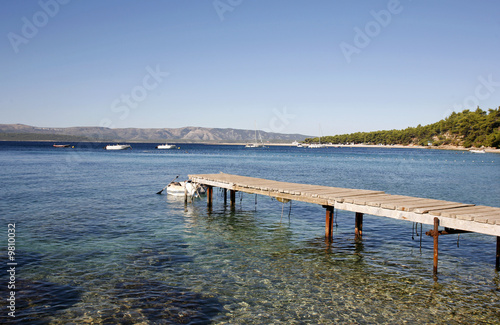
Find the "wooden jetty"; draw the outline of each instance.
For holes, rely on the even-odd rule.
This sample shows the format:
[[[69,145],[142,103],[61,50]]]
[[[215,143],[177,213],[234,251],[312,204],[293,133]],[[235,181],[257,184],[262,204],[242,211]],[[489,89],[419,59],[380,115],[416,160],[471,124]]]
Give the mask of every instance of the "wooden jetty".
[[[325,236],[326,240],[331,241],[333,232],[333,220],[334,208],[355,212],[355,237],[360,240],[362,236],[363,215],[366,214],[410,221],[425,224],[433,225],[433,229],[425,233],[434,238],[434,274],[437,274],[438,258],[438,239],[439,235],[473,232],[497,236],[496,259],[496,270],[500,270],[500,208],[424,198],[388,194],[382,191],[343,188],[285,182],[221,173],[214,174],[188,175],[191,181],[207,186],[207,205],[212,206],[213,187],[218,187],[224,189],[224,200],[227,200],[227,190],[230,190],[230,204],[234,206],[236,192],[241,192],[264,195],[276,198],[281,201],[293,200],[322,205],[326,209]]]

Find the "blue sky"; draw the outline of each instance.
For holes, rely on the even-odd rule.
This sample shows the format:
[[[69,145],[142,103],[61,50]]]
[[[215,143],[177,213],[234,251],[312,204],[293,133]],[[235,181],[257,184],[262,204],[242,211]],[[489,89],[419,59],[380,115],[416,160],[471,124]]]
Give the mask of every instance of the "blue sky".
[[[314,135],[325,135],[386,129],[399,129],[436,122],[454,111],[479,107],[484,109],[500,107],[500,2],[496,0],[474,1],[450,0],[442,1],[392,0],[388,1],[320,0],[315,1],[253,0],[173,1],[22,0],[0,2],[0,97],[1,123],[19,123],[48,127],[91,126],[162,128],[189,126],[253,129],[254,125],[268,131]]]

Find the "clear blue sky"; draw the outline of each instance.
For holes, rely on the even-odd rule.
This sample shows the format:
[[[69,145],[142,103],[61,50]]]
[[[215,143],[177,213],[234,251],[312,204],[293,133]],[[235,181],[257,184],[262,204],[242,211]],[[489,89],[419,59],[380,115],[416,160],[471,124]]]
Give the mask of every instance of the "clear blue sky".
[[[1,123],[20,123],[38,126],[97,126],[154,128],[192,126],[253,129],[255,124],[260,129],[289,133],[324,135],[387,129],[398,129],[435,122],[455,111],[479,107],[486,109],[500,107],[500,0],[470,1],[456,0],[434,1],[322,0],[312,1],[268,0],[164,1],[70,0],[0,1],[0,97]]]

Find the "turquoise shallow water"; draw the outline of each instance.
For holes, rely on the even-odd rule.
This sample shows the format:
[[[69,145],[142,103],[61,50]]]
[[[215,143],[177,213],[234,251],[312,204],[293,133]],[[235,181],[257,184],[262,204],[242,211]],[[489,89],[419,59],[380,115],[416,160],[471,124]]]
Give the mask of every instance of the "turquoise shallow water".
[[[333,244],[327,245],[324,240],[324,208],[293,201],[289,220],[287,203],[281,220],[282,204],[267,197],[238,193],[236,209],[225,208],[220,192],[216,191],[213,209],[208,210],[204,199],[188,202],[156,193],[177,175],[222,172],[294,182],[385,191],[391,193],[495,206],[500,206],[500,156],[495,154],[472,154],[467,152],[411,149],[363,149],[337,148],[310,150],[301,148],[279,147],[260,150],[232,146],[182,145],[180,150],[159,151],[149,144],[136,144],[131,151],[108,152],[102,149],[103,144],[75,144],[75,149],[56,149],[46,143],[0,143],[0,224],[4,229],[1,287],[3,298],[7,298],[7,223],[16,223],[16,319],[19,323],[42,324],[92,323],[97,324],[362,324],[441,323],[445,324],[500,323],[500,276],[494,271],[495,237],[475,234],[440,236],[439,280],[435,283],[432,276],[432,239],[424,235],[420,250],[420,226],[416,235],[412,223],[365,215],[363,242],[354,242],[354,213],[337,211]],[[2,322],[12,321],[5,305],[0,316]]]

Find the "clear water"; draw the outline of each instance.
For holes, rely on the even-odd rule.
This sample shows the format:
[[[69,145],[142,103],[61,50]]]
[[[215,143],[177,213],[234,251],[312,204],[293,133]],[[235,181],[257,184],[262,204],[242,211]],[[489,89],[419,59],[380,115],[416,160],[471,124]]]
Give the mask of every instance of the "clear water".
[[[182,180],[191,174],[223,172],[293,182],[385,191],[389,193],[500,206],[500,156],[495,154],[472,154],[468,152],[412,149],[350,148],[309,149],[286,147],[251,149],[235,146],[184,145],[178,150],[158,151],[150,144],[135,144],[132,151],[105,151],[102,144],[75,143],[75,149],[52,148],[52,143],[4,142],[0,144],[0,225],[3,229],[1,288],[3,305],[8,296],[7,257],[7,223],[16,223],[16,322],[24,324],[402,324],[445,324],[500,323],[500,275],[494,271],[496,238],[478,234],[440,236],[439,279],[435,282],[432,275],[432,238],[423,235],[420,249],[420,225],[415,232],[413,223],[366,215],[362,242],[354,241],[354,213],[337,210],[333,244],[324,242],[324,209],[317,205],[293,202],[289,218],[289,206],[266,197],[238,193],[235,210],[225,206],[220,192],[216,191],[212,210],[208,210],[204,198],[188,202],[156,193],[178,174]],[[0,323],[13,322],[6,305],[1,306]],[[424,224],[423,233],[431,228]]]

